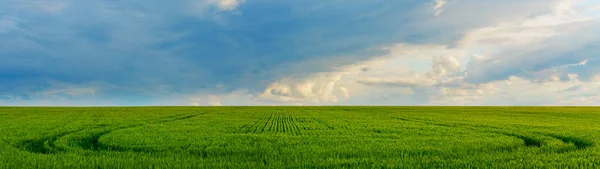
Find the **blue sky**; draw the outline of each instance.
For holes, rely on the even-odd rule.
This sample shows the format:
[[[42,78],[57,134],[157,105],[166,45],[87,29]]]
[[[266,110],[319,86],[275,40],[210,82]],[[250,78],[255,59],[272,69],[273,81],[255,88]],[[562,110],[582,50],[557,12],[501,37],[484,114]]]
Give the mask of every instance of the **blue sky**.
[[[180,0],[172,1],[150,0],[88,1],[66,0],[0,0],[0,105],[53,105],[84,106],[107,105],[258,105],[600,105],[600,0],[410,0],[400,1],[378,0],[328,0],[286,1],[264,0]]]

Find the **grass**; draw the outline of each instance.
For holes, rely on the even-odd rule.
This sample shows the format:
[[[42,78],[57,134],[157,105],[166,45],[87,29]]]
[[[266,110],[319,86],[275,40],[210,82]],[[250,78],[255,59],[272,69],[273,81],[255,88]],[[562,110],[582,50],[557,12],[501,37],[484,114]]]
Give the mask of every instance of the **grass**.
[[[586,107],[160,107],[40,108],[0,107],[0,168],[596,168],[600,167],[600,108]]]

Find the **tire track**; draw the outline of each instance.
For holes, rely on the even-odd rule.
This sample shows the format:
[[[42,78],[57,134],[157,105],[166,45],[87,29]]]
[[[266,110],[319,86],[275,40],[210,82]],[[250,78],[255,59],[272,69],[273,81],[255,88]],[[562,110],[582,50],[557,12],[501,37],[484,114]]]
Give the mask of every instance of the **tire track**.
[[[21,142],[16,146],[13,146],[16,148],[33,153],[44,154],[49,154],[56,153],[60,151],[60,149],[56,148],[54,144],[54,142],[58,140],[60,138],[74,133],[82,131],[84,129],[80,129],[80,130],[71,131],[43,137],[39,139],[26,140]]]
[[[55,142],[61,138],[73,134],[78,133],[87,129],[96,129],[101,128],[102,131],[93,133],[88,137],[80,139],[70,140],[76,142],[78,147],[85,150],[89,150],[96,151],[105,150],[101,144],[98,140],[103,136],[115,131],[120,130],[137,127],[148,125],[165,123],[188,119],[200,115],[207,113],[201,113],[203,114],[185,115],[179,115],[171,116],[161,119],[156,120],[156,122],[138,124],[134,125],[130,125],[109,129],[111,128],[102,125],[89,128],[84,128],[76,130],[69,131],[47,136],[38,139],[26,140],[21,142],[16,146],[12,146],[15,148],[32,153],[41,154],[53,154],[62,152],[67,150],[62,148],[55,145]]]
[[[530,147],[536,147],[541,148],[549,145],[544,144],[547,139],[539,139],[539,135],[540,136],[561,141],[563,145],[572,144],[578,149],[585,149],[594,146],[593,142],[580,138],[569,136],[564,136],[553,134],[546,134],[538,132],[531,132],[530,134],[538,135],[538,137],[534,137],[526,135],[513,131],[508,131],[502,128],[491,126],[479,125],[461,124],[455,123],[451,124],[445,123],[441,123],[427,120],[412,118],[408,118],[392,117],[392,118],[404,121],[411,122],[415,122],[425,124],[438,126],[452,128],[459,128],[471,130],[481,132],[504,135],[517,138],[523,141],[525,146]]]
[[[170,118],[162,119],[157,122],[152,123],[148,124],[142,124],[125,126],[116,128],[117,129],[108,130],[92,134],[91,137],[88,137],[84,139],[79,140],[79,144],[78,146],[84,149],[95,151],[105,150],[110,149],[110,146],[107,146],[100,143],[99,140],[102,136],[109,134],[115,131],[127,129],[144,126],[148,125],[152,125],[165,123],[178,121],[187,119],[203,114],[199,114],[195,115],[190,115],[176,116],[172,118]]]

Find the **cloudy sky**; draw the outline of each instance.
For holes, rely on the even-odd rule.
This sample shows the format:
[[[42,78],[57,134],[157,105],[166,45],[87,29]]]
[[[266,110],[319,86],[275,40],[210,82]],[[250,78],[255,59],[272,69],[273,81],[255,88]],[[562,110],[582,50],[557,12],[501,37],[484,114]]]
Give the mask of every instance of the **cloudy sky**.
[[[600,0],[314,0],[40,0],[0,0],[0,105],[68,105],[72,106],[119,105],[600,105]]]

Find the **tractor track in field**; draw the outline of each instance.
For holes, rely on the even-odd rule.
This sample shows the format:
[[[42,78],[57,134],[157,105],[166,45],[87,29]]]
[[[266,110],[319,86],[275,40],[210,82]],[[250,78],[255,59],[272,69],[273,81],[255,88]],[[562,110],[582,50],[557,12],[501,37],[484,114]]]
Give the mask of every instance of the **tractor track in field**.
[[[425,124],[438,126],[452,128],[458,128],[471,130],[481,132],[485,132],[494,134],[498,134],[517,138],[523,140],[525,146],[530,147],[541,147],[545,146],[544,143],[545,140],[530,136],[515,132],[516,131],[509,131],[505,129],[497,127],[492,126],[480,125],[474,125],[458,123],[451,123],[453,124],[445,123],[441,123],[433,121],[421,119],[411,118],[392,117],[392,118],[404,121],[411,122],[415,122]],[[564,136],[553,134],[548,134],[537,132],[531,132],[531,134],[561,141],[564,145],[569,144],[573,144],[577,150],[585,149],[593,146],[593,142],[580,138],[568,136]]]
[[[39,139],[26,140],[21,142],[16,148],[18,148],[32,153],[45,154],[49,154],[56,153],[61,151],[61,149],[56,147],[54,144],[56,141],[62,137],[75,133],[82,131],[84,129],[80,129],[78,130],[70,131],[48,136],[45,136]]]
[[[159,124],[178,121],[188,119],[199,115],[182,115],[184,116],[178,115],[180,116],[173,116],[158,120],[158,122],[151,123],[147,124],[142,124],[132,125],[120,127],[110,130],[108,130],[92,134],[91,137],[88,137],[83,140],[80,140],[79,143],[85,143],[78,145],[81,147],[88,150],[98,151],[103,150],[121,150],[121,148],[114,147],[101,144],[98,140],[103,136],[109,134],[115,131],[127,129],[144,126],[149,125]]]
[[[123,148],[114,147],[105,145],[100,143],[99,140],[102,136],[109,134],[115,131],[127,129],[149,125],[166,123],[178,121],[187,119],[207,113],[203,113],[199,114],[183,115],[178,115],[170,116],[165,118],[152,120],[148,123],[137,124],[133,125],[129,125],[118,127],[108,127],[104,125],[96,126],[89,128],[84,128],[76,130],[69,131],[47,136],[37,139],[27,140],[23,141],[16,146],[12,146],[21,150],[33,153],[42,154],[52,154],[67,151],[63,148],[55,146],[56,141],[65,136],[81,132],[87,129],[100,130],[96,132],[92,132],[88,137],[72,140],[76,143],[77,147],[86,150],[96,151],[105,150],[120,150]]]

